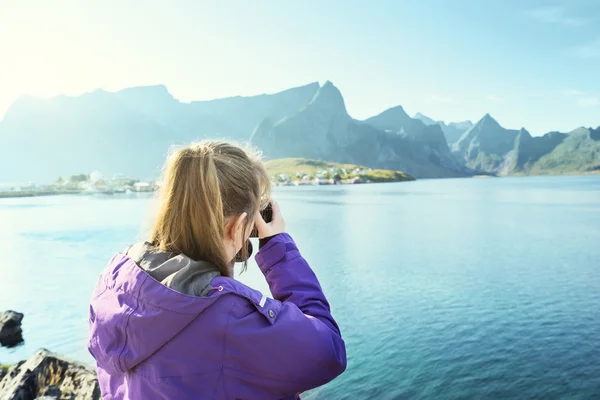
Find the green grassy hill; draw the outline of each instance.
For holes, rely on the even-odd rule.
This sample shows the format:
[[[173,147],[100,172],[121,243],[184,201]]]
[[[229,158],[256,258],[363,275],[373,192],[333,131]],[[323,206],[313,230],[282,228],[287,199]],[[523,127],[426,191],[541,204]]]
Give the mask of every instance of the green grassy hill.
[[[600,129],[595,129],[579,128],[567,134],[560,144],[554,148],[551,152],[544,155],[531,167],[530,173],[538,175],[543,174],[562,174],[596,172],[600,171]]]
[[[298,180],[302,179],[302,175],[307,175],[313,179],[319,171],[326,171],[325,178],[329,179],[333,178],[336,173],[340,175],[343,180],[350,179],[357,177],[375,182],[393,182],[410,181],[415,180],[412,176],[400,171],[371,169],[361,166],[350,164],[344,164],[317,160],[300,158],[286,158],[267,161],[265,165],[270,176],[277,177],[281,174],[288,175],[292,181]],[[353,173],[357,169],[363,170],[364,174]],[[335,172],[330,170],[335,169]]]

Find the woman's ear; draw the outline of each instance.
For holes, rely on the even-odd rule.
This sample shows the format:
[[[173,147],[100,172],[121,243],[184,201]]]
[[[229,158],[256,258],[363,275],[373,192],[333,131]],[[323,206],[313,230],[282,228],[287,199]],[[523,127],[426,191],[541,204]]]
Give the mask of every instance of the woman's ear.
[[[231,238],[235,241],[237,237],[241,237],[242,244],[245,240],[244,234],[244,230],[247,224],[247,213],[245,212],[238,216],[233,224],[233,233],[232,231],[233,237]]]
[[[233,218],[229,218],[228,217],[225,224],[224,239],[230,240],[233,240],[235,237],[235,227],[237,219],[238,218]]]

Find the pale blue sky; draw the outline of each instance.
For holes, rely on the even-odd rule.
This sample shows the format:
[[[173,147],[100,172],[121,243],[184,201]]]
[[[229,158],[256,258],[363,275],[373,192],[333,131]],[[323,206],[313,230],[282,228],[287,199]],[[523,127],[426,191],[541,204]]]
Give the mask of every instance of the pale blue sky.
[[[568,131],[578,126],[600,126],[600,0],[548,1],[484,0],[270,1],[27,1],[0,1],[0,116],[16,97],[25,93],[43,96],[78,94],[98,88],[117,90],[125,87],[163,83],[181,101],[273,92],[315,81],[330,80],[343,92],[350,115],[361,120],[400,103],[411,115],[418,111],[443,121],[477,120],[488,111],[507,128],[527,127],[534,135],[553,130]]]

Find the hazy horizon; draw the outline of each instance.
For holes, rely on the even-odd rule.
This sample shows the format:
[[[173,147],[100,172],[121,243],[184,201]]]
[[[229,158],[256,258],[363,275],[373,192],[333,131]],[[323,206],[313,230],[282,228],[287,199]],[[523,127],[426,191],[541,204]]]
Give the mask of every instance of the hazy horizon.
[[[600,54],[600,35],[595,28],[600,18],[600,2],[584,0],[556,3],[543,1],[482,3],[471,0],[460,0],[451,5],[439,0],[404,2],[384,1],[368,5],[358,2],[306,2],[294,5],[268,1],[252,4],[239,1],[193,3],[184,1],[152,6],[138,0],[125,4],[109,1],[89,7],[74,1],[63,1],[61,7],[34,1],[5,4],[0,19],[0,35],[9,39],[0,44],[0,119],[17,97],[27,94],[39,97],[82,94],[100,88],[111,92],[130,87],[164,84],[175,98],[183,102],[272,93],[314,82],[332,81],[343,94],[350,115],[360,120],[401,104],[412,117],[418,111],[432,118],[452,122],[467,120],[475,122],[488,112],[508,129],[527,128],[534,136],[557,130],[566,132],[580,126],[600,126],[600,84],[596,71]]]

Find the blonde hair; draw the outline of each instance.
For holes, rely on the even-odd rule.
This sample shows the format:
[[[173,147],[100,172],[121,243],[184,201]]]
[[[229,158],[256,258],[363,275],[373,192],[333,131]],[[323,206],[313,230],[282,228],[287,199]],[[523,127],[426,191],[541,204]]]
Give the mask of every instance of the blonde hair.
[[[247,213],[247,222],[244,232],[245,236],[252,228],[255,213],[267,206],[270,193],[270,181],[258,154],[231,143],[220,141],[202,141],[177,150],[170,154],[163,170],[163,182],[159,191],[159,209],[151,233],[151,241],[153,245],[165,251],[183,254],[195,260],[207,261],[218,267],[223,276],[232,276],[231,260],[227,260],[223,242],[226,219]],[[248,257],[247,245],[243,242],[241,251],[244,259]]]

